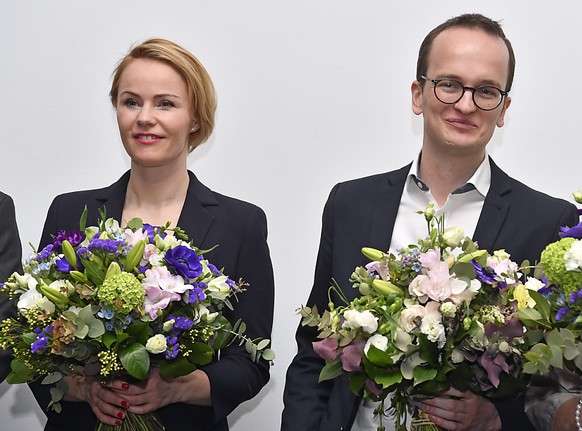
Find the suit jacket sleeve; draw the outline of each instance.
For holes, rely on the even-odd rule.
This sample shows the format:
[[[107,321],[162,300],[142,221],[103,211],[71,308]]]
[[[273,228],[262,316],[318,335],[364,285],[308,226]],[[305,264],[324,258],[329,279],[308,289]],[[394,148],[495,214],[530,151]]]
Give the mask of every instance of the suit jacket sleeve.
[[[15,272],[22,273],[22,267],[21,263],[22,251],[15,215],[15,208],[12,199],[7,195],[0,193],[0,282],[6,281],[11,274]],[[0,320],[16,316],[16,309],[15,304],[6,297],[2,295],[0,298]],[[3,381],[10,372],[11,352],[6,350],[0,350],[0,381]]]
[[[296,334],[296,339],[298,351],[287,371],[286,382],[284,393],[284,408],[282,418],[282,431],[306,430],[319,430],[327,406],[332,385],[330,381],[318,383],[319,374],[325,363],[313,350],[312,342],[316,341],[317,329],[299,324]],[[310,308],[316,304],[320,313],[328,306],[327,292],[332,278],[333,225],[334,221],[333,210],[333,200],[339,186],[335,186],[331,193],[324,209],[322,223],[322,229],[315,273],[314,283],[307,304]]]
[[[274,297],[274,279],[267,241],[267,224],[264,212],[255,206],[251,212],[244,224],[244,232],[237,250],[232,250],[232,246],[225,242],[217,247],[217,256],[220,249],[236,254],[235,267],[225,267],[225,274],[236,280],[240,278],[248,285],[245,291],[233,301],[234,310],[224,313],[233,325],[240,318],[246,325],[246,335],[251,338],[270,338],[273,319]],[[269,364],[262,360],[258,363],[253,362],[249,354],[235,342],[219,354],[221,359],[203,368],[210,380],[214,423],[221,421],[240,404],[256,395],[269,379]],[[205,256],[213,263],[213,252]],[[216,264],[222,264],[219,259]]]

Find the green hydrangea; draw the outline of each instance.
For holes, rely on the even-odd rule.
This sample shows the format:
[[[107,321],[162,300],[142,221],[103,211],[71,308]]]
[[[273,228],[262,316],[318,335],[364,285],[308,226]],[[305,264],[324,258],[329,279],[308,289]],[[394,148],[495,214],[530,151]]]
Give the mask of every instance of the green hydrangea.
[[[98,291],[98,297],[104,307],[114,310],[123,314],[128,314],[134,310],[138,310],[142,307],[145,297],[145,292],[141,283],[134,275],[123,271],[122,273],[112,276],[106,279],[101,287]]]
[[[548,245],[542,253],[540,263],[544,269],[544,272],[549,282],[562,288],[567,298],[575,291],[578,291],[582,285],[582,272],[566,270],[564,259],[565,254],[576,240],[575,238],[567,237]]]
[[[480,322],[484,324],[489,323],[493,323],[498,326],[505,325],[505,318],[498,306],[494,305],[484,305],[480,307],[476,314],[476,319]]]

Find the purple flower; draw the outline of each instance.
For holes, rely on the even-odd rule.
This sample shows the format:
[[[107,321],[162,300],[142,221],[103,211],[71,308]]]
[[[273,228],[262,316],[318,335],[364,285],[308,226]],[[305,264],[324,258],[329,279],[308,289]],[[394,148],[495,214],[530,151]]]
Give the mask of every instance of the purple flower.
[[[195,286],[189,291],[189,295],[188,302],[190,304],[204,301],[206,299],[206,295],[201,287],[197,286]]]
[[[50,244],[46,246],[37,254],[36,259],[37,260],[43,260],[48,258],[53,250],[54,246],[53,244]]]
[[[213,275],[217,277],[220,276],[220,272],[216,267],[216,266],[209,262],[208,261],[207,266],[211,271],[213,274]]]
[[[54,328],[53,326],[49,326],[41,330],[40,328],[36,328],[33,332],[37,334],[37,338],[31,345],[31,352],[34,354],[41,352],[47,348],[50,340],[48,334],[52,332]]]
[[[149,243],[153,243],[154,242],[154,238],[156,231],[159,233],[160,229],[158,226],[154,227],[153,225],[146,223],[144,223],[142,228],[147,234]],[[164,232],[159,235],[162,239],[166,237],[166,232]]]
[[[487,266],[483,267],[474,259],[471,262],[475,268],[476,274],[478,279],[485,283],[493,285],[496,281],[495,277],[496,273],[492,268]]]
[[[185,317],[179,317],[175,318],[174,326],[173,327],[180,330],[188,330],[194,325],[193,321]]]
[[[74,247],[78,246],[82,242],[83,242],[85,238],[85,234],[79,230],[75,230],[69,233],[63,230],[59,230],[53,240],[53,245],[59,248],[61,247],[63,241],[66,240]]]
[[[119,249],[124,246],[124,241],[119,240],[105,239],[101,239],[93,237],[93,238],[88,246],[89,250],[99,249],[111,253],[117,253]]]
[[[202,266],[195,251],[185,246],[177,246],[166,251],[165,259],[167,264],[174,269],[177,274],[181,275],[188,280],[197,278],[202,272]]]
[[[61,259],[56,259],[55,263],[57,270],[63,273],[68,273],[74,269],[65,258]]]
[[[579,224],[575,226],[570,228],[566,227],[561,227],[560,230],[561,231],[560,235],[562,238],[569,237],[575,238],[578,239],[582,239],[582,222],[579,223]]]
[[[232,291],[236,291],[237,287],[237,286],[236,282],[229,278],[226,280],[226,284],[230,287]]]
[[[179,347],[177,342],[177,338],[174,334],[173,336],[166,336],[167,349],[165,355],[166,359],[173,359],[177,356],[179,351]]]
[[[570,308],[567,306],[563,306],[565,307],[560,308],[556,314],[556,320],[559,321],[570,311]]]

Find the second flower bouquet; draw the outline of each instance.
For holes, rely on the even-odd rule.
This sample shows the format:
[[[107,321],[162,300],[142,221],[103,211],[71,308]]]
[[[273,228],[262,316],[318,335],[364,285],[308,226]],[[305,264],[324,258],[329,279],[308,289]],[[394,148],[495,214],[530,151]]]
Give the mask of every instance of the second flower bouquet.
[[[350,373],[350,389],[360,396],[378,402],[379,430],[384,430],[383,419],[390,414],[398,431],[406,430],[406,416],[413,407],[412,399],[435,396],[451,387],[463,391],[470,390],[487,397],[497,397],[517,394],[525,388],[527,379],[523,372],[523,353],[542,338],[543,328],[532,312],[539,302],[538,310],[547,310],[547,301],[536,292],[539,281],[533,278],[524,281],[528,263],[520,268],[503,249],[492,253],[482,250],[457,227],[445,228],[443,218],[434,217],[434,208],[430,206],[423,212],[428,224],[428,236],[405,248],[386,252],[368,248],[361,250],[372,262],[355,269],[350,280],[362,295],[349,302],[336,283],[329,289],[345,300],[343,304],[329,304],[329,309],[320,314],[317,308],[302,307],[303,325],[317,326],[321,340],[313,343],[314,350],[327,362],[320,374],[320,381],[336,378],[343,373]],[[416,410],[412,426],[416,430],[438,430]]]

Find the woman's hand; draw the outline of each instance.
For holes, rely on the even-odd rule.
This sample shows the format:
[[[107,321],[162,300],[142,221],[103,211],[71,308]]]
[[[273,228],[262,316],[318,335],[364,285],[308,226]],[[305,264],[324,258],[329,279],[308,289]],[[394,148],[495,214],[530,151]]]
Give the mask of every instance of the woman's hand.
[[[141,382],[129,383],[127,389],[123,389],[121,385],[126,382],[113,382],[109,385],[116,394],[123,395],[123,399],[129,403],[127,410],[133,413],[140,414],[144,414],[149,413],[167,405],[180,402],[189,404],[207,406],[211,406],[210,383],[206,374],[201,370],[197,370],[190,374],[172,379],[165,379],[161,377],[157,368],[153,367],[145,381]]]
[[[501,430],[501,422],[495,406],[492,402],[470,391],[462,392],[453,388],[451,388],[441,393],[442,397],[427,398],[418,403],[418,407],[423,411],[428,414],[431,421],[442,428],[452,431],[497,431]]]
[[[87,402],[100,422],[110,425],[120,425],[125,416],[125,408],[129,406],[128,401],[120,394],[125,390],[122,388],[128,388],[127,383],[121,382],[113,382],[121,391],[113,391],[106,386],[101,384],[92,377],[84,377],[68,376],[64,378],[67,385],[67,390],[63,399],[66,401],[82,401]]]

